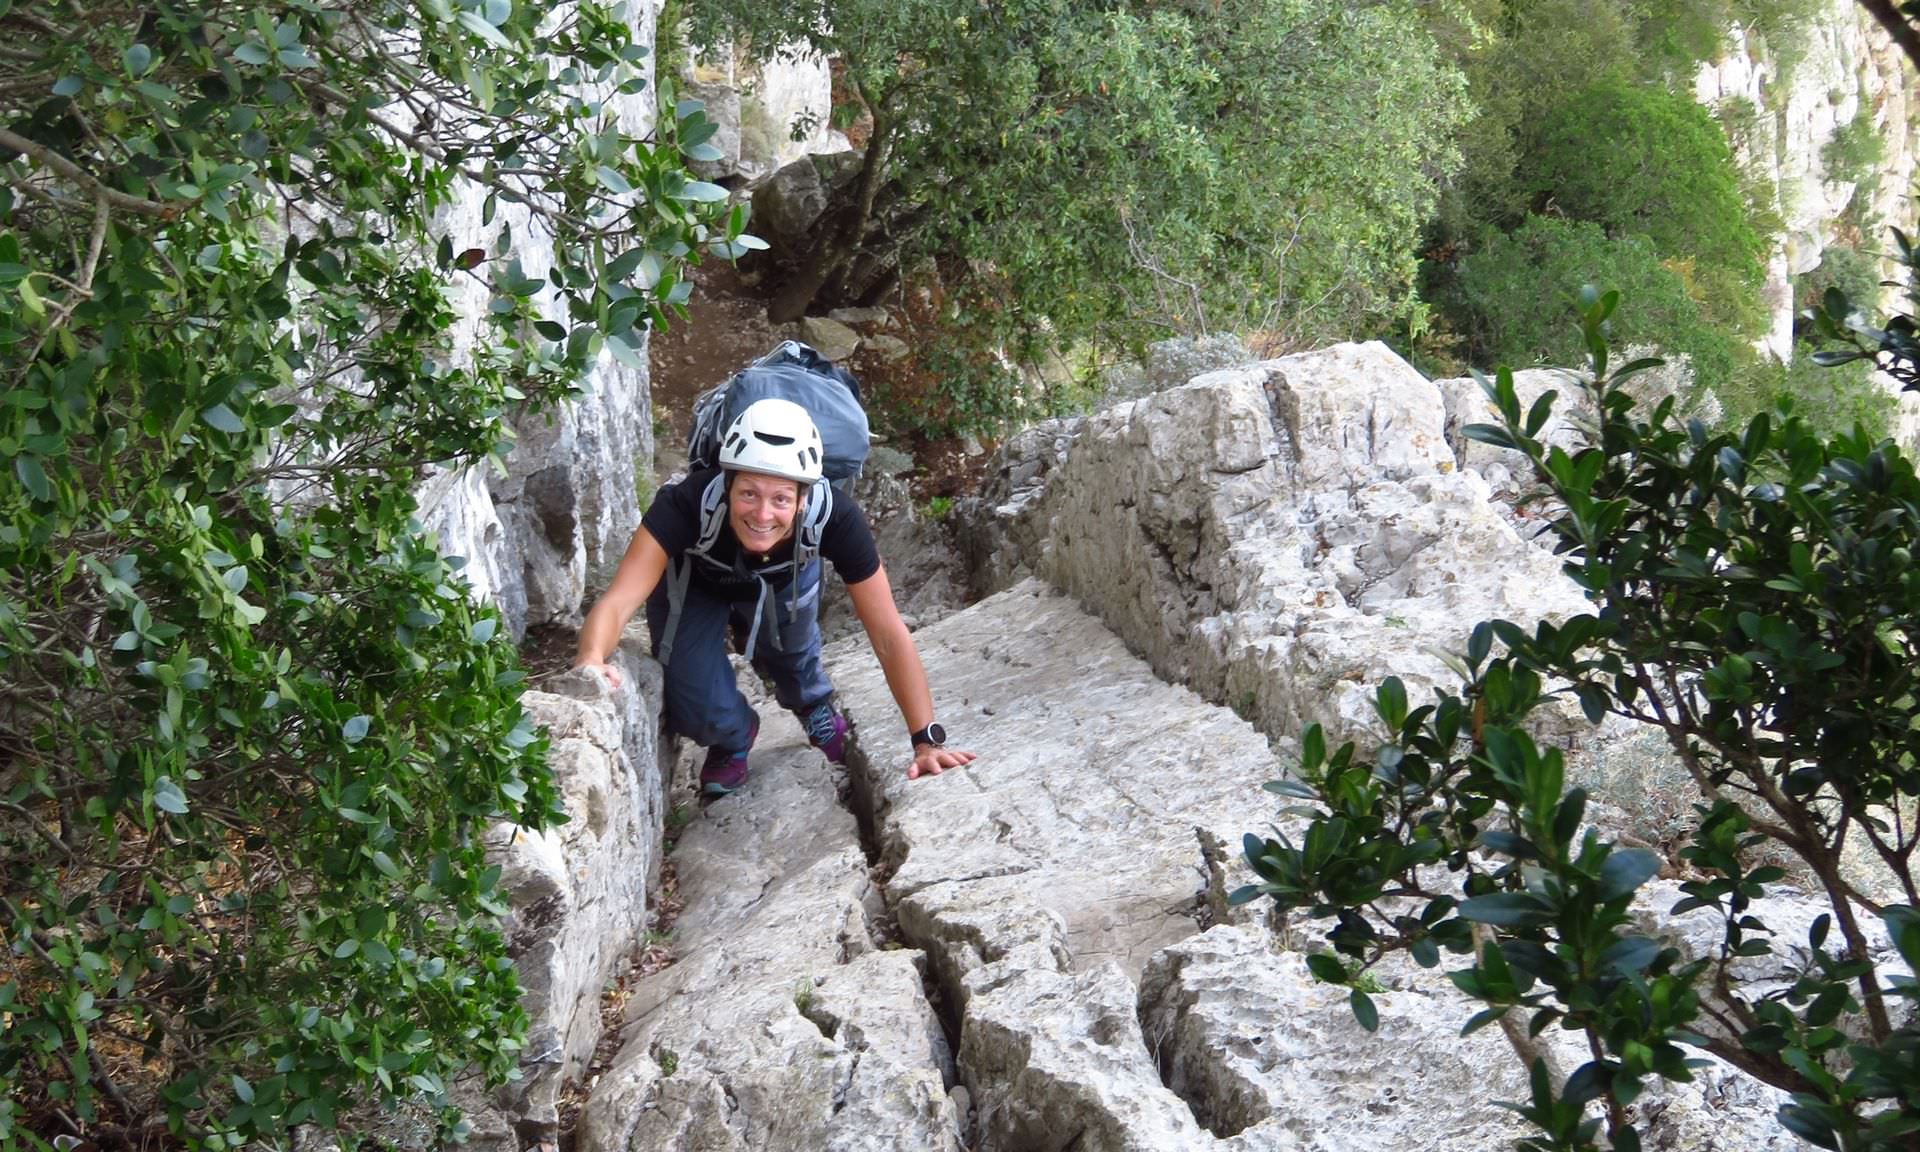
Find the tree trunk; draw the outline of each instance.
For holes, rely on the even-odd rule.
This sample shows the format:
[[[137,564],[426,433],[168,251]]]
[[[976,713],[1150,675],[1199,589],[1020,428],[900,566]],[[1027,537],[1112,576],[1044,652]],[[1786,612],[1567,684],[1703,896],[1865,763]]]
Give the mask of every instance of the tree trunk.
[[[768,319],[775,323],[788,323],[804,316],[826,286],[836,282],[867,236],[877,198],[884,181],[890,151],[891,121],[879,104],[860,95],[870,111],[873,127],[857,182],[854,199],[827,222],[801,265],[781,284],[768,305]]]
[[[782,281],[768,304],[768,319],[774,323],[789,323],[806,315],[815,298],[851,255],[851,248],[838,243],[838,229],[834,229],[810,250],[804,263]]]

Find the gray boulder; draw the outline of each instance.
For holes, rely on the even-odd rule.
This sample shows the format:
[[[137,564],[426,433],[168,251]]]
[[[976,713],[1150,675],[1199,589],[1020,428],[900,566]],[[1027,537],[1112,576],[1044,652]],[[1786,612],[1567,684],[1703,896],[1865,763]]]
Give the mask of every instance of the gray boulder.
[[[753,192],[751,230],[769,242],[775,257],[792,257],[805,251],[833,193],[842,190],[856,178],[861,162],[861,153],[848,151],[804,156],[780,168]]]
[[[947,1092],[953,1076],[950,1047],[922,988],[922,954],[876,948],[870,917],[880,912],[853,816],[839,804],[834,776],[785,712],[762,706],[764,727],[753,758],[754,778],[744,790],[711,806],[682,836],[675,858],[684,910],[674,930],[675,964],[637,982],[628,1002],[619,1055],[594,1087],[578,1130],[580,1152],[701,1152],[806,1149],[840,1152],[905,1148],[960,1152],[960,1119]]]

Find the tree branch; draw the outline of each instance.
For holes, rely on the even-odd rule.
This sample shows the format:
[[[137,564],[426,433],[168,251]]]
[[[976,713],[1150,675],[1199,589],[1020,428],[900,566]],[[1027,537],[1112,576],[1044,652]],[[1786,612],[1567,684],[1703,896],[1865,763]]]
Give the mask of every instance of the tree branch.
[[[1916,69],[1920,69],[1920,34],[1902,13],[1892,0],[1858,0],[1859,4],[1871,15],[1893,39]]]
[[[179,215],[183,205],[169,205],[131,195],[108,186],[66,157],[39,143],[6,128],[0,128],[0,146],[20,153],[38,162],[71,182],[80,186],[113,208],[169,221]]]
[[[97,194],[95,216],[89,240],[88,250],[75,286],[76,294],[91,296],[91,287],[110,221],[110,203],[106,196]]]

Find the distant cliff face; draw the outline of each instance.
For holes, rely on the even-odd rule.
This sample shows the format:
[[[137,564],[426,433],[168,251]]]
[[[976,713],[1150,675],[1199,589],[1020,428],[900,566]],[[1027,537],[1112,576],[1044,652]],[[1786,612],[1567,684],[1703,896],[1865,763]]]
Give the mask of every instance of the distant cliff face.
[[[1874,248],[1881,238],[1850,235],[1860,219],[1911,229],[1915,215],[1910,196],[1920,127],[1913,117],[1913,77],[1890,38],[1851,0],[1833,0],[1789,52],[1744,29],[1734,28],[1722,59],[1702,67],[1695,80],[1695,97],[1721,114],[1741,160],[1770,183],[1785,228],[1769,266],[1767,290],[1775,321],[1766,347],[1784,361],[1791,356],[1793,307],[1790,279],[1815,270],[1828,246],[1838,243]],[[1868,128],[1881,142],[1881,156],[1871,169],[1879,179],[1862,181],[1835,152],[1837,139]]]
[[[1885,246],[1888,227],[1914,231],[1916,215],[1912,192],[1920,141],[1920,104],[1916,103],[1914,73],[1888,35],[1852,0],[1832,0],[1793,45],[1770,45],[1758,33],[1735,27],[1721,60],[1702,66],[1694,82],[1695,97],[1719,114],[1743,163],[1771,186],[1783,227],[1769,264],[1764,291],[1773,319],[1763,347],[1784,363],[1793,357],[1794,280],[1815,270],[1830,247],[1842,245],[1875,252]],[[1909,445],[1920,444],[1920,402],[1904,397],[1895,435]],[[1859,163],[1860,142],[1869,133],[1880,142],[1870,164]],[[1863,221],[1872,234],[1860,234]]]

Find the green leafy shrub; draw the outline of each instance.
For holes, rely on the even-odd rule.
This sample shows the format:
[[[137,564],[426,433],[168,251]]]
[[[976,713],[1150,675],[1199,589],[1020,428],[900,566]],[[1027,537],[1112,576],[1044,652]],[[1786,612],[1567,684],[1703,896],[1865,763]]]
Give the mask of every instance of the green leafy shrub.
[[[1871,105],[1863,98],[1855,117],[1837,129],[1821,150],[1821,159],[1829,179],[1843,181],[1858,180],[1879,168],[1885,154],[1885,141],[1873,125]]]
[[[1897,228],[1889,231],[1896,247],[1890,257],[1904,283],[1901,293],[1906,311],[1888,317],[1883,326],[1874,322],[1861,310],[1868,305],[1868,297],[1851,295],[1846,284],[1838,279],[1827,286],[1819,301],[1803,314],[1802,332],[1817,349],[1812,361],[1827,368],[1865,363],[1887,374],[1905,391],[1920,390],[1920,257],[1907,234]]]
[[[1663,263],[1650,238],[1637,234],[1611,236],[1597,223],[1534,216],[1511,233],[1491,235],[1482,249],[1461,259],[1448,305],[1468,339],[1469,358],[1478,363],[1570,365],[1584,361],[1585,350],[1578,333],[1565,322],[1576,301],[1571,285],[1603,282],[1617,285],[1637,303],[1632,314],[1611,320],[1611,337],[1622,343],[1650,345],[1690,359],[1697,388],[1717,390],[1732,378],[1745,352],[1736,341],[1708,321],[1682,278]]]
[[[1898,407],[1897,399],[1876,381],[1871,363],[1859,361],[1836,367],[1823,367],[1813,362],[1810,345],[1799,345],[1792,363],[1783,365],[1767,357],[1739,369],[1730,383],[1719,392],[1725,426],[1742,427],[1755,415],[1786,409],[1802,420],[1813,433],[1829,437],[1858,429],[1870,439],[1888,435]]]
[[[1792,1095],[1779,1114],[1784,1128],[1824,1149],[1910,1150],[1920,1117],[1920,985],[1875,957],[1867,927],[1878,918],[1907,968],[1920,967],[1920,890],[1912,858],[1920,838],[1920,694],[1915,691],[1920,581],[1910,550],[1920,530],[1920,475],[1895,445],[1849,434],[1823,441],[1798,420],[1758,416],[1737,433],[1675,424],[1671,398],[1642,414],[1623,384],[1656,362],[1638,361],[1610,374],[1603,328],[1618,297],[1610,293],[1584,312],[1598,426],[1589,445],[1572,453],[1536,440],[1556,401],[1551,392],[1524,410],[1504,369],[1488,387],[1501,423],[1470,427],[1470,437],[1516,450],[1559,509],[1551,525],[1570,576],[1586,590],[1596,612],[1529,629],[1502,620],[1478,625],[1455,661],[1463,686],[1417,707],[1394,678],[1377,691],[1382,742],[1328,751],[1317,726],[1305,733],[1299,776],[1268,787],[1312,805],[1300,840],[1248,836],[1244,852],[1260,881],[1232,894],[1240,902],[1268,895],[1285,911],[1334,918],[1332,963],[1315,966],[1320,979],[1351,985],[1356,1016],[1367,1025],[1377,1016],[1355,977],[1392,952],[1435,967],[1444,951],[1469,958],[1450,978],[1481,1007],[1468,1031],[1499,1021],[1531,1063],[1531,1098],[1515,1106],[1540,1132],[1519,1147],[1556,1152],[1642,1146],[1630,1109],[1649,1078],[1690,1080],[1689,1050],[1703,1050]],[[1701,794],[1674,913],[1708,909],[1722,925],[1718,942],[1694,956],[1638,929],[1629,909],[1663,860],[1586,824],[1586,790],[1571,786],[1563,750],[1536,742],[1529,721],[1554,699],[1576,700],[1592,722],[1621,717],[1661,731]],[[1800,861],[1825,909],[1803,939],[1782,937],[1756,905],[1786,874],[1752,859],[1763,845]],[[1562,1077],[1531,1040],[1550,1028],[1580,1032],[1592,1059]],[[1842,859],[1849,842],[1866,848],[1897,895],[1870,897]],[[1750,985],[1737,974],[1767,957],[1780,980]]]
[[[585,2],[555,17],[529,4],[349,3],[259,8],[186,0],[0,6],[11,47],[0,62],[0,373],[0,932],[0,1148],[41,1147],[61,1133],[121,1146],[235,1147],[305,1123],[327,1128],[374,1101],[444,1107],[457,1074],[502,1078],[515,1067],[526,1022],[498,928],[502,897],[480,836],[497,819],[539,827],[560,817],[540,735],[523,714],[513,641],[417,522],[413,489],[429,468],[482,462],[510,446],[509,411],[557,402],[601,352],[633,359],[637,331],[685,298],[682,262],[701,243],[730,254],[748,239],[681,163],[712,128],[696,115],[669,116],[650,140],[628,137],[584,90],[640,92],[643,51],[619,9]],[[487,288],[493,322],[470,361],[453,356],[455,281]],[[535,278],[516,260],[504,206],[560,241],[556,268]],[[485,194],[486,239],[440,224],[460,178]]]
[[[952,334],[971,347],[957,358],[980,369],[963,391],[991,405],[1000,380],[986,362],[1003,349],[1032,364],[1034,348],[1128,348],[1171,335],[1261,328],[1295,340],[1348,336],[1356,322],[1407,311],[1415,235],[1455,158],[1449,137],[1469,113],[1459,73],[1441,59],[1422,6],[1397,1],[1351,8],[1251,0],[1209,5],[1111,6],[1040,0],[983,9],[971,0],[784,0],[685,0],[697,40],[744,43],[766,57],[799,40],[837,61],[869,131],[860,179],[848,182],[806,251],[782,254],[791,263],[769,311],[784,320],[820,305],[885,295],[903,272],[938,260],[941,292],[992,296],[998,304]]]
[[[1723,269],[1733,283],[1751,293],[1761,280],[1764,245],[1749,223],[1738,176],[1723,131],[1689,94],[1619,81],[1603,82],[1567,99],[1545,115],[1538,138],[1523,164],[1537,206],[1604,226],[1610,235],[1643,234],[1666,259],[1690,259],[1698,269]],[[1730,303],[1707,298],[1711,313],[1735,315]]]

